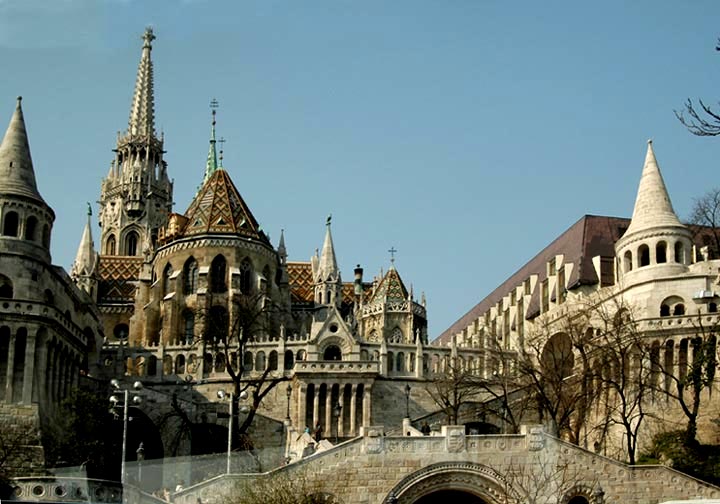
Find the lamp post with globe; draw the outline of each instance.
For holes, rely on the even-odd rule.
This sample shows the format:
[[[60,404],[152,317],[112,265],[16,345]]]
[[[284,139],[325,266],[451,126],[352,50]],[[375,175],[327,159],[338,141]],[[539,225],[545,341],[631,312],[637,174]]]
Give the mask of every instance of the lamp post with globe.
[[[112,379],[110,383],[112,387],[116,392],[109,399],[112,408],[123,406],[123,431],[122,448],[121,471],[120,479],[123,486],[126,480],[125,465],[127,442],[127,435],[129,404],[131,400],[134,405],[138,405],[142,403],[142,397],[138,395],[129,396],[131,391],[129,388],[122,388],[120,381],[117,379]],[[139,393],[144,387],[140,381],[135,381],[131,389]],[[122,398],[121,400],[118,393],[122,393]]]

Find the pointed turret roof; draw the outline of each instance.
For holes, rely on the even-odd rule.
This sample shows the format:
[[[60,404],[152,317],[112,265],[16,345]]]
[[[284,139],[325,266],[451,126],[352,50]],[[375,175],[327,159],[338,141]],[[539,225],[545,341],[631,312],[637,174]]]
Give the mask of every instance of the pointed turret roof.
[[[625,237],[631,233],[650,228],[672,226],[683,226],[675,213],[655,156],[651,140],[649,140],[645,161],[638,190],[633,214],[630,225],[625,233]]]
[[[184,235],[193,235],[211,233],[235,234],[268,242],[266,236],[260,229],[259,225],[233,183],[225,169],[217,169],[206,183],[202,186],[185,213],[188,220],[182,233]]]
[[[44,202],[37,189],[35,176],[21,103],[22,97],[18,97],[16,107],[0,147],[0,193],[13,194],[27,197]]]
[[[284,229],[281,229],[281,233],[278,246],[277,249],[278,254],[283,261],[287,259],[287,253],[284,236]]]
[[[206,167],[203,180],[203,184],[207,182],[212,175],[219,167],[216,146],[216,110],[218,106],[217,100],[213,99],[211,102],[210,106],[212,110],[212,118],[211,133],[209,149],[206,163]]]
[[[76,278],[84,276],[89,276],[94,274],[96,268],[98,256],[94,249],[91,227],[91,208],[88,203],[87,221],[80,242],[74,263],[71,270],[71,277]]]
[[[128,132],[131,135],[138,135],[155,136],[154,111],[153,70],[153,66],[151,58],[152,42],[155,38],[152,27],[147,27],[143,37],[143,44],[142,53],[138,69],[129,121]]]
[[[326,233],[323,246],[318,265],[316,276],[316,281],[337,280],[339,273],[331,231],[331,216],[328,216],[326,223]]]
[[[369,302],[371,303],[376,301],[391,302],[402,302],[408,299],[408,292],[399,274],[393,264],[391,266],[372,295]]]

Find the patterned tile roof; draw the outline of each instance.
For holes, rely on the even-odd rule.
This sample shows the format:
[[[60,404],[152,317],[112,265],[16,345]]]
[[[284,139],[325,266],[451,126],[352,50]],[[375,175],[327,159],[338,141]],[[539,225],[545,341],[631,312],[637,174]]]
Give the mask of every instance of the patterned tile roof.
[[[235,234],[268,242],[267,238],[231,180],[229,174],[223,169],[217,169],[203,186],[193,200],[185,213],[188,220],[180,234],[185,236],[212,233],[218,233]]]
[[[401,302],[407,300],[408,296],[408,292],[397,271],[394,267],[391,267],[385,275],[375,291],[371,296],[369,300],[370,303],[377,301],[390,302]]]
[[[293,303],[312,303],[314,300],[314,294],[312,270],[312,266],[310,262],[287,262],[288,275],[291,292],[291,298]],[[342,284],[343,305],[353,305],[355,297],[354,285],[351,281]],[[364,292],[367,297],[371,284],[364,283]]]
[[[98,264],[99,288],[98,297],[100,303],[127,302],[132,302],[135,290],[135,282],[138,280],[143,262],[143,257],[117,256],[100,256],[99,266]]]

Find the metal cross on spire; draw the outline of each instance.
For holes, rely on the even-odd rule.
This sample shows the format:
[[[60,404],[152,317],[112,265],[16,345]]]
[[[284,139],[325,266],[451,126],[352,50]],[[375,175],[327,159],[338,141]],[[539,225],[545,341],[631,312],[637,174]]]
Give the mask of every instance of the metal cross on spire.
[[[393,245],[388,251],[391,255],[391,263],[394,264],[395,256],[394,258],[396,251],[397,253],[397,249],[395,249]]]

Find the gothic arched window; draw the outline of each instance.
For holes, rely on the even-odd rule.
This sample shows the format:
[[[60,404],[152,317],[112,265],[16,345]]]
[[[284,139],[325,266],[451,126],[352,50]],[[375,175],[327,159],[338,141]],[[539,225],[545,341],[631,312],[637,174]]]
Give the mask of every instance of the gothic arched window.
[[[198,282],[198,274],[199,272],[197,263],[193,257],[190,257],[186,262],[184,266],[183,277],[184,294],[192,294],[197,292]]]
[[[10,279],[0,274],[0,298],[13,298],[13,285]]]
[[[210,271],[210,282],[211,292],[218,293],[222,293],[227,291],[226,274],[226,261],[223,255],[218,255],[212,260]]]
[[[116,241],[115,236],[111,234],[107,239],[106,241],[105,250],[105,254],[108,255],[115,255],[116,253]]]
[[[125,241],[125,256],[136,256],[138,249],[138,235],[136,231],[132,231],[127,234]]]
[[[227,310],[221,306],[214,306],[210,308],[209,317],[208,332],[207,336],[210,341],[216,344],[227,341],[229,326],[229,322]]]
[[[33,216],[27,218],[25,225],[25,239],[31,241],[35,241],[36,239],[37,218]]]
[[[403,335],[402,330],[398,327],[397,326],[392,330],[391,337],[391,342],[394,343],[401,343],[403,340]]]
[[[270,296],[272,288],[271,275],[270,268],[266,265],[263,270],[263,276],[265,280],[264,288],[267,296]]]
[[[247,258],[242,261],[240,268],[240,289],[243,294],[248,294],[252,293],[252,276],[253,270],[252,265]]]
[[[18,214],[15,212],[8,212],[5,216],[3,230],[3,235],[8,236],[18,236]]]
[[[194,313],[190,310],[183,310],[184,332],[184,339],[183,343],[187,345],[192,343],[194,339],[195,319]]]
[[[173,268],[169,262],[165,267],[163,271],[163,296],[175,291],[172,287],[172,279],[171,277],[173,273]]]

